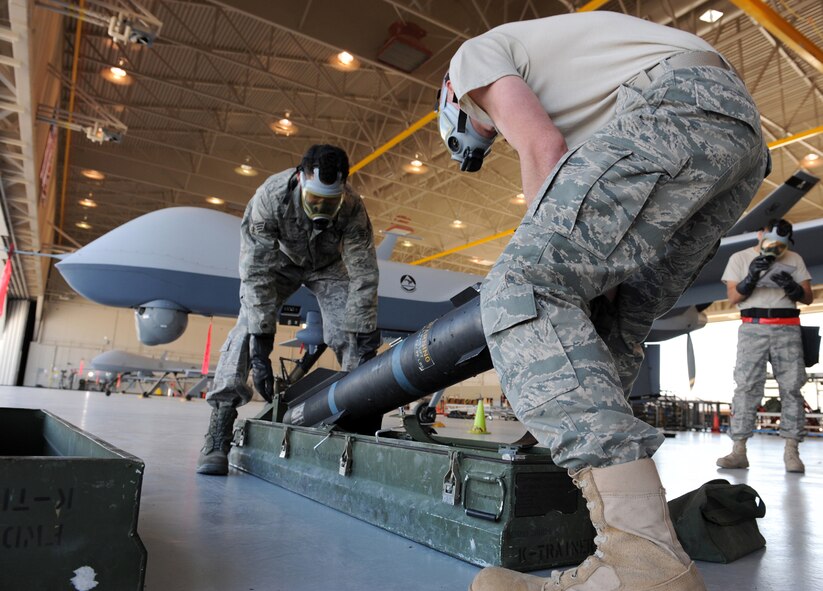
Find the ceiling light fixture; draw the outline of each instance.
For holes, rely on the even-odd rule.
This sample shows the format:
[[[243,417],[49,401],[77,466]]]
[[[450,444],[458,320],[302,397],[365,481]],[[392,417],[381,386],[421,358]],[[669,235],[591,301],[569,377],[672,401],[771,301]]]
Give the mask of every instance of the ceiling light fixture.
[[[102,172],[92,169],[82,169],[81,174],[87,178],[94,180],[104,180],[105,176]]]
[[[76,227],[86,230],[90,229],[93,227],[86,221],[85,217],[82,221],[75,223]]]
[[[132,85],[133,79],[124,68],[124,61],[120,60],[117,66],[106,68],[101,72],[102,77],[113,84],[122,85]]]
[[[815,168],[823,164],[823,159],[819,154],[815,153],[808,153],[801,161],[802,166],[806,168]]]
[[[294,135],[299,131],[299,129],[290,118],[290,113],[286,112],[285,116],[276,121],[271,123],[269,128],[277,134],[289,136]]]
[[[713,23],[717,21],[725,14],[721,11],[712,9],[708,9],[702,14],[698,17],[701,21],[709,23]]]
[[[510,199],[510,202],[514,204],[522,205],[526,203],[525,195],[522,193],[518,193],[516,196]]]
[[[347,51],[342,51],[328,58],[331,66],[338,70],[347,72],[359,69],[360,65],[360,61]]]
[[[226,202],[222,199],[214,196],[208,196],[206,199],[207,202],[214,205],[221,205],[225,203]]]
[[[422,174],[427,173],[428,169],[420,159],[419,154],[407,164],[403,165],[402,169],[406,172],[412,174]]]
[[[97,203],[92,199],[91,200],[91,195],[90,193],[89,197],[83,199],[78,202],[81,206],[88,208],[92,208],[97,207]]]
[[[257,176],[258,172],[255,168],[251,166],[249,157],[247,157],[244,162],[244,163],[235,168],[234,167],[234,172],[242,176],[250,177]]]
[[[455,219],[450,225],[455,228],[461,228],[465,226],[464,222],[458,219]]]
[[[403,240],[401,243],[402,246],[408,248],[412,246],[412,242],[408,240]]]

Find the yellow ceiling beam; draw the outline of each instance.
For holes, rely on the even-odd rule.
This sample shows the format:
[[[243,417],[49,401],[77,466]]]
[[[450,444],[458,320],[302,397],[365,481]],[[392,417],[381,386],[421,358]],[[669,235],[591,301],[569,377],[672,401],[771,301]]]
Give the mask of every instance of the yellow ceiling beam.
[[[418,265],[459,251],[504,237],[513,234],[516,228],[513,228],[508,230],[489,236],[473,241],[469,243],[440,252],[433,255],[416,260],[410,263],[412,265]]]
[[[507,230],[455,247],[443,251],[414,261],[409,264],[413,265],[418,265],[433,260],[482,244],[513,234],[516,228]],[[773,150],[823,133],[823,126],[820,126],[783,138],[775,140],[767,144],[769,150]]]
[[[769,149],[771,150],[791,144],[796,142],[801,141],[820,134],[823,134],[823,126],[819,126],[805,131],[772,141],[767,144]]]
[[[736,6],[742,10],[752,18],[760,25],[782,42],[819,72],[823,73],[823,50],[806,37],[795,28],[778,13],[761,0],[729,0]]]
[[[610,0],[592,0],[583,6],[579,8],[576,12],[584,12],[593,11],[598,9],[608,2]]]
[[[350,168],[350,174],[353,174],[420,129],[436,118],[438,112],[432,111],[414,123],[409,127],[395,136],[371,153]]]

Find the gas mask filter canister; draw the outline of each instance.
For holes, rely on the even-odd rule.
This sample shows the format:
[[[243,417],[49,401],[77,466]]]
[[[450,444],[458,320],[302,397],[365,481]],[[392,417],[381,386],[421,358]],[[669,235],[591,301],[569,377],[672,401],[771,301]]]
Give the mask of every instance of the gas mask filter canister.
[[[490,137],[484,137],[474,127],[465,112],[459,108],[456,100],[448,101],[447,75],[438,94],[438,102],[437,106],[439,130],[442,139],[451,154],[451,159],[460,163],[460,171],[474,172],[480,169],[484,158],[489,152],[497,134]]]
[[[299,175],[301,191],[301,203],[304,211],[315,227],[322,230],[330,225],[342,205],[344,184],[342,180],[342,175],[338,173],[336,181],[331,184],[326,184],[319,180],[319,168],[314,168],[313,175],[309,178],[302,170]]]

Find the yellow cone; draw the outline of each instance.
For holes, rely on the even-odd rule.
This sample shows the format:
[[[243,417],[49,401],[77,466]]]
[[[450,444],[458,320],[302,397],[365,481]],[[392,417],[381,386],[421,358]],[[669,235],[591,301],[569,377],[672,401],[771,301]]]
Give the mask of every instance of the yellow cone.
[[[473,428],[468,433],[475,434],[490,434],[486,429],[485,420],[484,408],[482,399],[478,400],[478,404]]]

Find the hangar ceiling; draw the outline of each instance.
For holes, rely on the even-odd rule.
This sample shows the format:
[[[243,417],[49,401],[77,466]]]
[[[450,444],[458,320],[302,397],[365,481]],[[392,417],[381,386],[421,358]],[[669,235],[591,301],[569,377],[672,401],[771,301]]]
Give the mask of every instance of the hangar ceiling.
[[[35,105],[42,120],[57,108],[68,112],[77,49],[74,112],[79,116],[114,118],[126,127],[121,143],[95,143],[74,132],[69,151],[65,195],[59,194],[53,223],[60,229],[53,249],[82,245],[142,213],[169,206],[215,207],[238,216],[264,176],[295,165],[308,144],[323,142],[339,144],[355,164],[432,112],[435,93],[449,60],[462,41],[504,22],[548,16],[575,10],[586,4],[580,0],[411,0],[201,1],[155,0],[140,2],[163,26],[151,47],[113,42],[104,27],[85,22],[76,45],[77,18],[64,18],[61,63],[53,63],[49,73],[63,83],[60,105]],[[516,153],[499,140],[481,172],[468,176],[451,165],[432,121],[357,171],[350,180],[364,198],[376,232],[394,226],[410,227],[414,237],[397,247],[393,260],[411,262],[474,242],[480,243],[424,264],[483,275],[505,245],[508,236],[483,241],[516,227],[526,207],[516,199],[521,187]],[[700,34],[728,57],[743,77],[756,100],[769,142],[823,129],[823,64],[797,52],[734,4],[719,0],[621,0],[604,3],[598,10],[620,11]],[[774,168],[752,205],[802,166],[814,174],[823,172],[823,135],[813,135],[773,149]],[[817,49],[823,46],[823,4],[818,0],[776,0],[767,4]],[[397,55],[391,32],[416,38],[431,55],[407,72],[381,62],[379,56]],[[788,216],[794,223],[823,216],[823,186],[817,185]],[[350,70],[333,61],[339,52],[348,51],[360,65]],[[48,295],[68,294],[68,288],[51,272]],[[709,8],[724,13],[715,23],[705,23],[698,18]],[[54,0],[37,0],[32,18],[36,21]],[[17,226],[29,217],[24,207],[8,212]],[[58,188],[65,150],[65,133],[60,133]],[[44,287],[26,279],[29,298],[42,293]],[[254,167],[258,176],[242,176],[234,170],[244,164]],[[124,81],[111,76],[113,65],[128,73]],[[282,119],[288,119],[297,132],[287,134]],[[102,172],[102,179],[83,176],[88,170]],[[422,173],[409,164],[413,159],[422,162]],[[223,204],[209,204],[207,198],[223,199]]]

